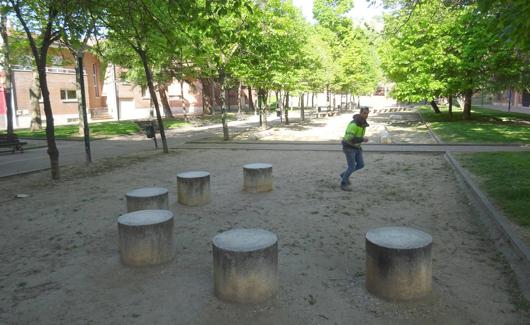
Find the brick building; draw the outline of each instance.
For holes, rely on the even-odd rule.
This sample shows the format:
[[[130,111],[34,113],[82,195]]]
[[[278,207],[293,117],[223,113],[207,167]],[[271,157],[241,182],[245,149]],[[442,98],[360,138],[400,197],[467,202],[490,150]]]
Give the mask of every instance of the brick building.
[[[144,119],[149,118],[153,113],[151,100],[147,89],[127,82],[116,77],[120,75],[120,68],[111,64],[105,65],[94,55],[88,52],[84,56],[84,82],[87,99],[87,111],[89,121],[100,120],[111,120]],[[55,125],[78,123],[78,102],[76,94],[75,60],[67,49],[54,46],[49,51],[50,64],[47,68],[47,79]],[[12,103],[15,128],[26,128],[30,126],[32,111],[30,99],[30,90],[33,84],[32,57],[28,56],[21,59],[22,64],[13,67],[12,85],[13,89]],[[204,101],[205,95],[208,99],[211,92],[211,84],[205,83],[205,90],[201,81],[181,83],[176,80],[168,86],[167,98],[173,114],[203,114],[204,104],[209,106],[210,100]],[[227,105],[233,109],[237,109],[239,99],[244,107],[249,107],[248,92],[244,87],[238,97],[238,89],[228,90],[226,95]],[[6,129],[7,123],[7,110],[5,101],[0,101],[0,130]],[[214,84],[215,98],[214,107],[220,107],[220,85]],[[45,121],[42,99],[40,105],[43,124]],[[158,93],[161,113],[163,114],[162,104]],[[5,90],[0,86],[0,96]],[[253,98],[255,103],[257,97],[254,91]]]

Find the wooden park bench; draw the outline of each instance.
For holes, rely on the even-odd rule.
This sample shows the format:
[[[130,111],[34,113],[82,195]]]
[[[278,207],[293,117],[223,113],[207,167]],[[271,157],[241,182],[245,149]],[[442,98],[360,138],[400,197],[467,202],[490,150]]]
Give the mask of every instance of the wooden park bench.
[[[339,113],[340,112],[336,109],[332,107],[320,106],[318,106],[315,115],[317,118],[322,117],[329,116],[333,116]]]
[[[11,151],[13,153],[18,150],[18,152],[19,150],[22,154],[24,150],[22,146],[26,144],[27,144],[27,142],[23,142],[19,140],[17,135],[13,135],[9,136],[6,134],[0,134],[0,148],[12,148]]]

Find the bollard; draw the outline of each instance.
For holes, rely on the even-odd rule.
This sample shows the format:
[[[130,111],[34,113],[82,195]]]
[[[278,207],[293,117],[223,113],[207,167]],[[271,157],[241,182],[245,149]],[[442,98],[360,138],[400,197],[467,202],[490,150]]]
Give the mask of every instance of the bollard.
[[[244,185],[243,187],[244,191],[251,192],[251,193],[264,192],[272,191],[273,187],[272,166],[271,164],[263,163],[254,163],[252,164],[248,164],[243,166],[244,178]]]
[[[271,232],[261,229],[234,229],[216,235],[213,239],[213,260],[214,294],[219,298],[223,300],[240,303],[260,303],[274,296],[278,288],[278,237]]]
[[[164,188],[156,187],[146,187],[137,189],[131,191],[126,194],[126,200],[127,212],[131,212],[141,210],[160,209],[164,210],[168,210],[168,190]]]
[[[366,235],[366,287],[369,292],[383,299],[399,301],[418,299],[430,294],[432,285],[432,260],[431,256],[432,242],[432,236],[422,231],[405,227],[383,227],[370,230]]]
[[[191,206],[198,206],[206,204],[210,202],[210,173],[203,171],[191,171],[177,174],[177,199],[180,204]]]
[[[172,260],[175,254],[175,247],[173,237],[173,227],[174,221],[172,212],[167,210],[139,210],[122,215],[118,219],[119,247],[121,260],[123,264],[131,266],[143,266],[160,264]]]

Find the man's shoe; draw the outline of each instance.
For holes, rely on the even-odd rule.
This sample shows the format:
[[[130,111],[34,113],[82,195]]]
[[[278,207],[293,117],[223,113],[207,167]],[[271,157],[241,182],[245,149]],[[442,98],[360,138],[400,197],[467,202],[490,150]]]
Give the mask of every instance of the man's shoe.
[[[351,183],[349,179],[347,181],[346,179],[346,184],[349,185],[351,185]],[[340,176],[341,182],[344,174],[345,173],[341,173]]]
[[[347,185],[341,185],[341,190],[351,192],[352,190],[351,186],[346,184]]]

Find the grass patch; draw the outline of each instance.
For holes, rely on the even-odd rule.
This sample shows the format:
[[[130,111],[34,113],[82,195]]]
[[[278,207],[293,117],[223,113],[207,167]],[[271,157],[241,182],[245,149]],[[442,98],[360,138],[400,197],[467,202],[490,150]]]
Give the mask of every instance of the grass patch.
[[[141,131],[140,127],[133,121],[114,121],[108,122],[89,123],[89,131],[91,138],[99,138],[112,136],[136,134]],[[55,126],[55,135],[56,139],[83,139],[79,134],[79,126],[77,125],[67,125]],[[28,129],[20,129],[15,132],[19,137],[45,139],[46,137],[46,133],[45,129],[33,132]]]
[[[459,160],[463,166],[465,168],[478,177],[479,185],[481,189],[489,195],[493,200],[504,212],[511,221],[519,225],[525,229],[527,233],[530,232],[530,152],[504,152],[500,153],[486,153],[458,154]]]
[[[112,121],[108,122],[89,123],[89,130],[91,139],[95,139],[115,136],[132,135],[143,132],[142,123],[133,121]],[[79,135],[79,128],[77,124],[75,125],[65,125],[55,126],[55,135],[56,139],[83,139],[83,137]],[[46,139],[46,133],[45,129],[33,132],[29,129],[20,129],[15,131],[20,138],[25,138]],[[182,119],[164,119],[164,127],[167,129],[173,129],[190,125],[190,123],[185,121]],[[156,119],[154,123],[156,124]]]
[[[178,119],[175,118],[171,119],[164,119],[163,122],[165,128],[168,129],[176,129],[182,127],[189,126],[190,124],[190,123],[182,119]]]
[[[144,126],[148,124],[148,121],[111,121],[107,122],[89,123],[91,139],[95,139],[116,136],[137,134],[143,132]],[[78,134],[79,128],[77,124],[75,125],[65,125],[55,126],[55,135],[56,139],[84,139]],[[190,120],[198,123],[195,124],[202,125],[217,124],[221,123],[221,114],[214,114],[216,115],[190,116]],[[186,121],[182,118],[163,119],[164,129],[175,129],[192,125],[193,122]],[[21,138],[46,139],[46,134],[45,129],[33,132],[29,129],[17,129],[16,134]],[[234,121],[238,119],[238,112],[227,112],[227,121]],[[154,123],[157,124],[155,119]]]
[[[443,141],[449,143],[530,143],[530,115],[521,113],[511,113],[499,111],[478,107],[473,107],[471,115],[471,120],[466,121],[462,120],[462,110],[456,108],[453,112],[453,119],[450,118],[446,107],[440,107],[442,114],[435,114],[429,106],[421,106],[419,110],[423,118],[430,126],[436,134],[440,136]]]

